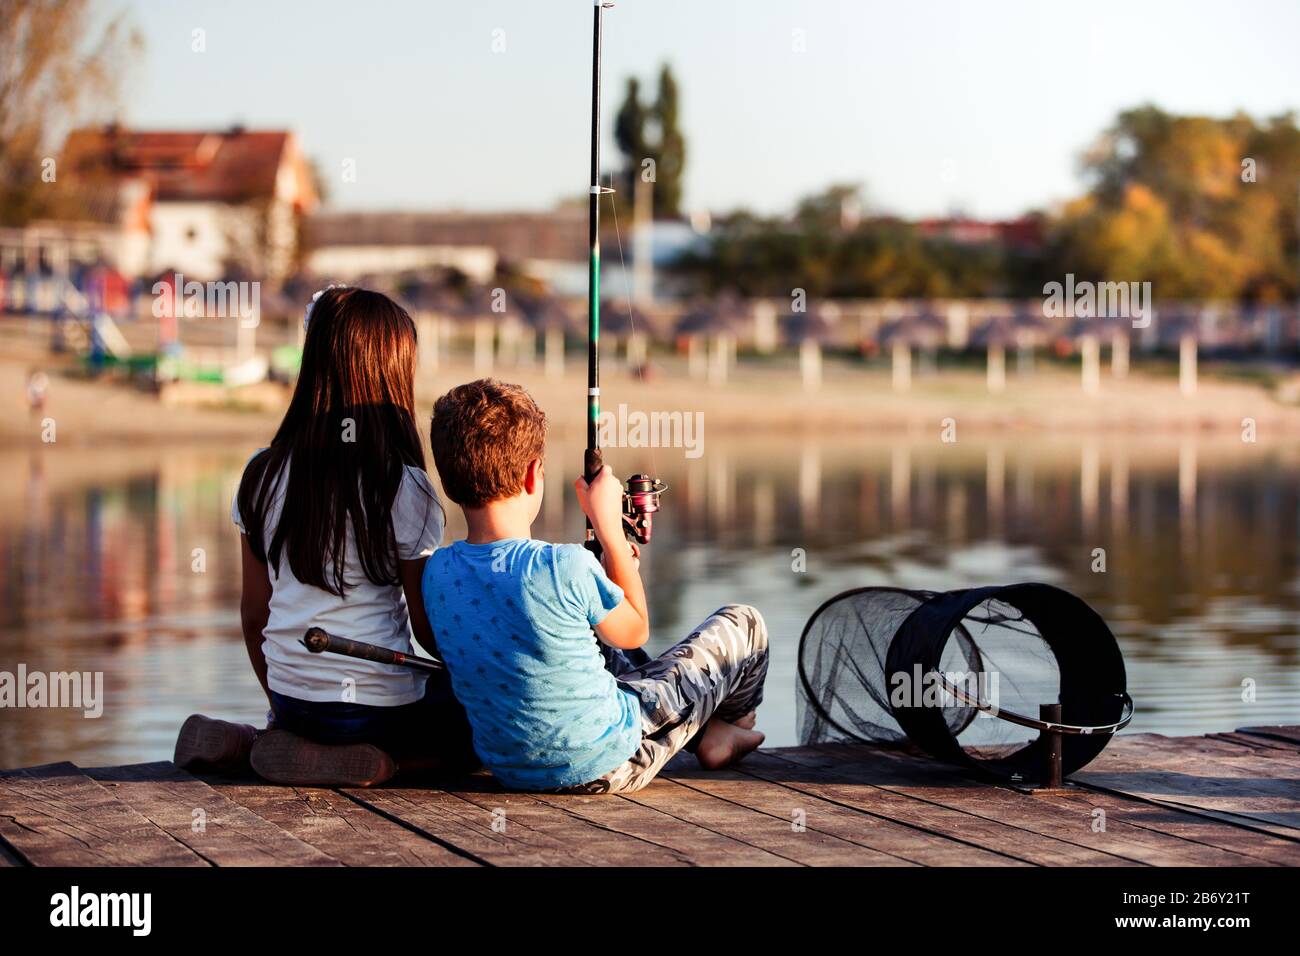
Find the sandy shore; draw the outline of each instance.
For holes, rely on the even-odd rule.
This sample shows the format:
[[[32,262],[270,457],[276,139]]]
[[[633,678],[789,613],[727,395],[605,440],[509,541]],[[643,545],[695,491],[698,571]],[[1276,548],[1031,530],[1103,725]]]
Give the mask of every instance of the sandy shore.
[[[1030,376],[1009,375],[1004,393],[990,395],[980,368],[944,370],[929,375],[917,374],[908,393],[893,392],[888,369],[827,361],[821,390],[804,391],[793,359],[739,363],[725,385],[691,378],[683,361],[665,355],[644,379],[608,361],[602,380],[605,410],[701,412],[711,435],[776,435],[938,431],[949,417],[964,431],[1020,431],[1142,433],[1200,432],[1241,433],[1243,419],[1252,419],[1261,436],[1300,435],[1300,406],[1285,399],[1286,390],[1204,374],[1196,397],[1182,397],[1174,377],[1137,370],[1124,380],[1103,379],[1100,395],[1084,395],[1075,370],[1043,363]],[[20,336],[0,336],[0,433],[6,444],[41,443],[44,418],[53,419],[59,444],[235,442],[242,446],[270,437],[289,394],[285,386],[270,384],[235,390],[186,384],[157,394],[116,379],[86,379],[71,358],[51,355]],[[548,379],[539,367],[496,368],[495,376],[525,384],[546,410],[558,437],[580,438],[585,414],[585,362],[571,354],[562,379]],[[455,360],[421,371],[417,395],[423,411],[449,385],[478,377],[469,361]],[[51,377],[46,407],[38,416],[27,410],[26,381],[31,369],[44,368]]]

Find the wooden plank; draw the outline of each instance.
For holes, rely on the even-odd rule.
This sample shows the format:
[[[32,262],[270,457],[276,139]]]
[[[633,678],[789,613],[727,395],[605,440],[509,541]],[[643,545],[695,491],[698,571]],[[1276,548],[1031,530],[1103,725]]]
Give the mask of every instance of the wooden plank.
[[[1237,733],[1244,734],[1282,741],[1300,746],[1300,725],[1292,725],[1286,726],[1273,725],[1269,726],[1255,726],[1238,728]]]
[[[489,777],[481,776],[476,784],[461,785],[457,792],[403,788],[349,789],[343,792],[364,805],[486,864],[507,866],[684,865],[690,862],[668,849],[599,826],[538,801],[531,795],[502,792]]]
[[[1001,847],[987,848],[977,834],[961,833],[954,823],[954,815],[917,813],[907,805],[913,801],[860,785],[836,783],[833,776],[826,776],[816,769],[803,767],[776,755],[759,752],[747,758],[736,769],[745,775],[780,786],[797,794],[802,800],[817,799],[856,814],[865,835],[869,827],[878,832],[882,826],[903,828],[905,846],[908,840],[915,840],[919,846],[907,858],[930,865],[965,865],[982,862],[985,855],[995,856],[999,867],[1032,865],[1030,861],[1008,853]],[[919,858],[924,851],[928,858],[923,861]],[[810,811],[818,804],[808,804]],[[826,822],[819,817],[819,826]]]
[[[206,861],[68,762],[0,773],[0,836],[33,866],[206,866]]]
[[[859,862],[872,865],[949,865],[955,861],[968,866],[1005,866],[1014,862],[1001,855],[954,842],[946,838],[861,812],[832,801],[820,799],[734,769],[716,771],[695,771],[673,775],[673,782],[722,799],[730,800],[771,816],[787,827],[797,821],[806,827],[807,834],[822,834],[853,845],[870,855]]]
[[[1297,864],[1296,844],[1289,839],[1275,837],[1259,831],[1245,828],[1187,809],[1167,806],[1124,795],[1089,789],[1089,801],[1093,807],[1105,809],[1112,823],[1118,813],[1126,824],[1239,855],[1247,859],[1227,859],[1220,861],[1232,865],[1271,863],[1289,865]],[[871,753],[886,757],[908,755],[896,749],[869,748]],[[1173,863],[1181,862],[1184,857],[1201,856],[1201,851],[1189,846]],[[793,748],[790,753],[795,758],[809,759],[809,749]],[[1055,798],[1036,795],[1031,799],[1050,802]],[[1224,745],[1211,743],[1203,747],[1224,750]],[[939,772],[955,772],[935,763]],[[1227,745],[1226,752],[1237,753],[1237,748]],[[1165,848],[1174,853],[1176,846],[1170,845]],[[917,781],[921,781],[923,771],[918,771]],[[832,750],[830,746],[816,750]]]
[[[770,813],[752,806],[749,793],[736,794],[736,799],[723,797],[706,789],[691,786],[692,780],[661,776],[644,790],[623,796],[627,800],[649,807],[695,826],[799,864],[813,866],[851,865],[856,866],[914,866],[905,859],[875,850],[808,826],[805,815]],[[749,777],[752,788],[765,786]],[[790,804],[790,793],[785,791],[785,804]]]
[[[339,862],[316,848],[298,839],[250,810],[231,801],[204,782],[165,762],[87,769],[86,774],[168,834],[216,866],[339,866]]]
[[[1020,855],[1020,847],[1026,847],[1032,862],[1048,865],[1058,865],[1129,866],[1170,861],[1154,843],[1166,842],[1165,851],[1179,841],[1153,836],[1145,847],[1133,847],[1105,832],[1094,833],[1092,810],[1082,799],[1064,799],[1055,804],[1046,804],[1039,798],[971,778],[956,769],[926,757],[915,757],[893,750],[882,752],[873,748],[850,745],[829,745],[803,749],[784,757],[802,766],[821,768],[833,778],[857,784],[865,784],[894,795],[931,805],[1005,828],[989,848]],[[1224,863],[1229,855],[1209,850],[1214,863]]]
[[[1283,751],[1291,753],[1300,753],[1300,743],[1292,743],[1279,739],[1234,732],[1207,734],[1208,739],[1234,744],[1238,746],[1258,751]]]
[[[957,770],[932,761],[859,748],[875,758],[873,763],[892,760],[899,762],[899,774],[907,783],[876,782],[877,786],[1106,853],[1131,863],[1159,866],[1193,865],[1206,866],[1237,866],[1292,862],[1297,859],[1284,841],[1273,841],[1262,835],[1245,843],[1257,845],[1265,853],[1242,853],[1239,848],[1243,841],[1229,839],[1227,847],[1188,838],[1191,831],[1180,825],[1197,819],[1174,809],[1156,808],[1146,802],[1110,796],[1092,790],[1080,789],[1050,794],[1034,794],[967,779]],[[1211,828],[1225,831],[1224,836],[1236,834],[1237,827],[1203,820],[1197,830],[1202,839]],[[834,757],[838,748],[818,746],[817,751]],[[868,763],[860,755],[853,762],[860,767]]]
[[[636,800],[630,795],[537,795],[537,799],[549,806],[589,822],[595,826],[623,834],[643,843],[670,852],[679,865],[728,866],[798,866],[798,861],[745,840],[702,826],[686,817],[673,812],[673,806],[680,810],[680,801],[674,798],[681,790],[669,781],[653,781]]]
[[[1295,756],[1280,751],[1264,753],[1205,738],[1162,738],[1157,735],[1126,735],[1118,738],[1088,766],[1073,776],[1075,783],[1198,812],[1238,825],[1253,827],[1287,839],[1300,841],[1300,765]]]
[[[615,795],[591,795],[534,793],[507,812],[513,817],[522,814],[528,825],[544,827],[562,839],[591,839],[572,829],[578,824],[617,837],[602,849],[608,855],[601,861],[608,864],[659,865],[796,865],[792,862],[761,849],[700,827],[661,811]],[[467,788],[449,786],[449,791],[489,811],[496,809],[504,797],[514,797],[481,777],[475,780],[477,785]]]
[[[266,819],[288,833],[348,866],[478,866],[476,862],[424,837],[361,805],[347,796],[327,789],[283,787],[259,783],[235,783],[210,780],[209,784],[227,798]]]
[[[1153,752],[1177,758],[1185,758],[1189,764],[1199,762],[1205,757],[1213,761],[1223,757],[1234,762],[1234,773],[1240,773],[1247,765],[1239,761],[1255,758],[1281,762],[1258,765],[1265,775],[1271,777],[1285,774],[1289,763],[1291,771],[1300,770],[1300,750],[1293,750],[1284,745],[1273,747],[1245,747],[1240,743],[1220,739],[1215,735],[1172,738],[1157,734],[1134,734],[1118,736],[1106,750],[1122,755],[1145,755]]]
[[[1134,865],[1132,861],[1055,836],[1045,835],[906,793],[908,767],[869,759],[827,767],[825,755],[798,751],[768,758],[784,766],[752,771],[748,760],[740,766],[747,772],[755,772],[768,779],[872,813],[1024,862],[1039,865],[1066,865],[1117,866]],[[988,785],[968,782],[961,785],[974,789]]]

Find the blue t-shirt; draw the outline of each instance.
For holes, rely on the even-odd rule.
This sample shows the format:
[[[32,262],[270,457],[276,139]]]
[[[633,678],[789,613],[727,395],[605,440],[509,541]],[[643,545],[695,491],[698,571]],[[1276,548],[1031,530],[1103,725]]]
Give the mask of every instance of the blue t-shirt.
[[[606,668],[592,630],[624,597],[589,551],[577,544],[553,544],[525,538],[476,544],[460,541],[436,551],[427,562],[422,584],[423,599],[439,650],[449,669],[453,690],[468,714],[476,753],[503,784],[516,789],[548,789],[586,783],[614,769],[636,752],[641,742],[640,708],[634,693],[621,688]]]

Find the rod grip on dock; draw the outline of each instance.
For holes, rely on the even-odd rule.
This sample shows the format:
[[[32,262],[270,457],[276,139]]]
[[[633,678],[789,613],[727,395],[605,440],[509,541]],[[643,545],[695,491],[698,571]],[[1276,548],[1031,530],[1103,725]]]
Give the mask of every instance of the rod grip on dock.
[[[328,652],[388,665],[401,666],[433,673],[443,669],[441,662],[428,660],[383,647],[330,634],[319,627],[312,627],[307,630],[302,640],[303,645],[312,653]]]

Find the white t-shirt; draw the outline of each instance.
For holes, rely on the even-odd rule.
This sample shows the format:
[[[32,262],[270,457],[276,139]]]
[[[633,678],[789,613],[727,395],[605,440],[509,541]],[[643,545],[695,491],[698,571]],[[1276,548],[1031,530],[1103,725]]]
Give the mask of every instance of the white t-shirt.
[[[382,646],[408,654],[413,652],[407,603],[401,586],[378,586],[365,577],[358,558],[351,526],[346,535],[345,579],[350,585],[343,598],[297,580],[284,553],[280,557],[279,567],[271,569],[272,593],[263,646],[271,690],[299,700],[321,702],[347,701],[365,705],[396,706],[419,700],[424,695],[426,676],[408,668],[390,666],[329,653],[311,654],[301,642],[307,629],[317,625],[328,633]],[[407,465],[391,512],[399,559],[413,560],[430,555],[441,541],[445,521],[443,508],[426,472]],[[281,515],[287,480],[280,480],[269,506],[262,538],[268,547]],[[236,497],[232,507],[232,521],[246,534]]]

